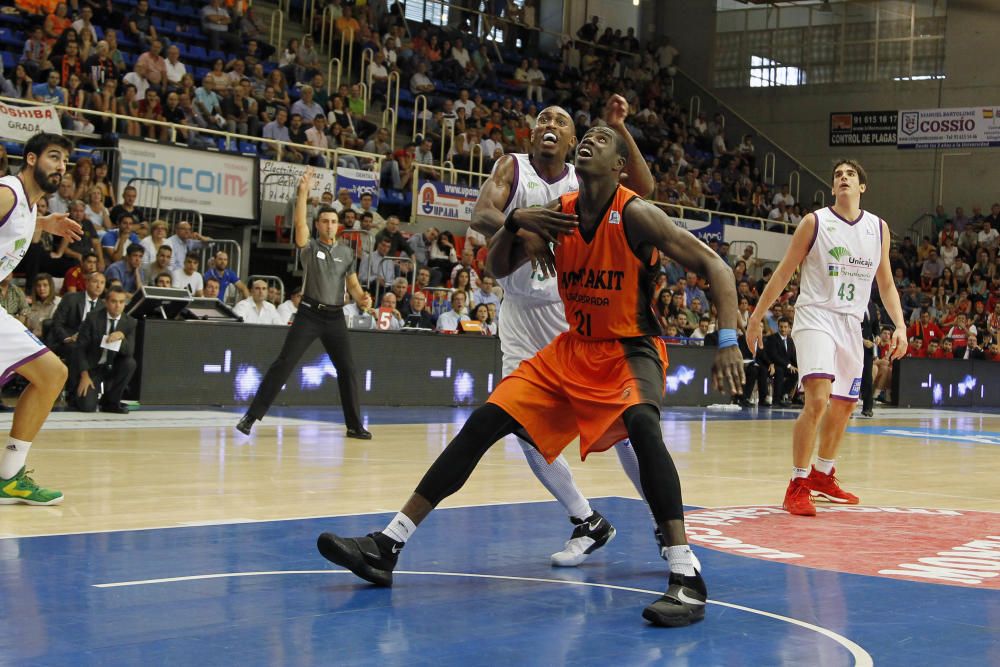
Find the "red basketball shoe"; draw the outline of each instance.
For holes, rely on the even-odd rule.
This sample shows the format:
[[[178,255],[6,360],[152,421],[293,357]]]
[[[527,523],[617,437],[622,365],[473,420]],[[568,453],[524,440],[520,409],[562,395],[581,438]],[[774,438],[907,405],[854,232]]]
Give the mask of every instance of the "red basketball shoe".
[[[839,485],[835,476],[835,467],[828,475],[820,472],[813,466],[809,476],[805,480],[807,488],[811,491],[811,495],[817,497],[821,497],[831,502],[854,505],[859,503],[858,497],[842,489]]]
[[[805,478],[794,478],[790,482],[782,505],[783,509],[794,515],[809,516],[816,516],[816,510],[810,495],[810,489]]]

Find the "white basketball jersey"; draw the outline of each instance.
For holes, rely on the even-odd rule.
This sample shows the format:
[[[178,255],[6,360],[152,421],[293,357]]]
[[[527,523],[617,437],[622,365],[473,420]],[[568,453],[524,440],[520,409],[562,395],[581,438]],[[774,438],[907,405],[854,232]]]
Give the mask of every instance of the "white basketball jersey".
[[[796,303],[796,324],[800,310],[820,309],[825,311],[852,316],[860,322],[863,318],[870,298],[872,283],[882,257],[882,222],[879,217],[863,210],[855,221],[847,221],[828,207],[815,212],[816,228],[814,240],[801,268],[800,293]]]
[[[532,165],[528,154],[511,154],[515,161],[514,181],[510,198],[504,210],[505,215],[516,208],[543,206],[566,193],[575,191],[579,188],[574,166],[567,164],[564,171],[556,180],[549,182],[539,176]],[[505,291],[504,308],[509,300],[522,305],[560,303],[557,281],[554,277],[542,278],[529,262],[515,270],[512,274],[497,281]]]
[[[0,187],[5,187],[13,191],[16,200],[15,205],[6,218],[0,219],[0,280],[6,278],[20,262],[28,250],[36,226],[35,207],[30,205],[21,180],[16,176],[5,176],[0,178]]]

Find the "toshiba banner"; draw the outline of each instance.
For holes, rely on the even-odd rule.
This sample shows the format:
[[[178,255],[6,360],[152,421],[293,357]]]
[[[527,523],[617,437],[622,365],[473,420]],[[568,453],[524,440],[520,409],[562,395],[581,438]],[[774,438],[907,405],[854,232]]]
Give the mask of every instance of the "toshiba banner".
[[[256,186],[257,168],[254,158],[244,156],[120,139],[121,163],[119,182],[119,195],[131,179],[150,179],[160,185],[160,209],[191,209],[206,215],[240,219],[247,222],[256,221]],[[141,184],[143,188],[152,187],[148,181]]]
[[[1000,147],[1000,106],[982,107],[912,110],[900,111],[898,116],[897,145],[899,149],[936,149],[972,147]]]
[[[5,140],[12,141],[25,142],[32,136],[40,132],[62,134],[60,122],[58,113],[53,106],[49,105],[18,107],[0,103],[0,135]]]

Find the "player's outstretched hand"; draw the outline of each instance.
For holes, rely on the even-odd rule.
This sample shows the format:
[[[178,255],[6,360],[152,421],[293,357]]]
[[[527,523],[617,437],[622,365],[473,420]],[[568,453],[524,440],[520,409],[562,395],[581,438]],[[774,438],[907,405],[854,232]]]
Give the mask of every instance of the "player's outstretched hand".
[[[629,105],[626,99],[622,96],[618,94],[614,94],[608,100],[605,107],[603,116],[606,123],[611,127],[615,128],[623,125],[629,114]]]
[[[308,194],[315,187],[316,176],[312,166],[307,166],[298,182],[298,191],[302,194]]]
[[[893,333],[890,344],[890,355],[892,360],[897,360],[904,357],[908,348],[908,342],[905,330],[901,328],[896,328]]]
[[[82,236],[83,230],[80,224],[68,217],[68,213],[52,213],[46,216],[37,219],[43,230],[51,234],[68,238],[71,241],[78,241]]]
[[[744,366],[742,354],[738,346],[731,346],[717,350],[712,369],[713,385],[718,391],[728,394],[742,393],[745,381]]]
[[[550,244],[537,234],[523,231],[518,235],[518,239],[524,248],[526,254],[532,263],[533,268],[545,277],[556,277],[555,259]]]
[[[564,213],[541,207],[525,207],[516,210],[514,220],[521,229],[539,236],[547,242],[559,243],[558,236],[565,234],[571,234],[578,226],[578,219],[576,215]]]

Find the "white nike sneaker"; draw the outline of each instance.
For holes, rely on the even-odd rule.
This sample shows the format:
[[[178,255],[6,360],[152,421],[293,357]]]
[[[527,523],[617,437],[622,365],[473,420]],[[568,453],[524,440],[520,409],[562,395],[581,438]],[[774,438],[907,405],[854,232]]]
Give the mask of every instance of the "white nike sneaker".
[[[563,550],[551,555],[551,565],[559,567],[574,567],[584,562],[590,554],[610,542],[616,534],[615,528],[601,515],[596,511],[585,520],[571,519],[575,526],[570,539],[566,542]]]

